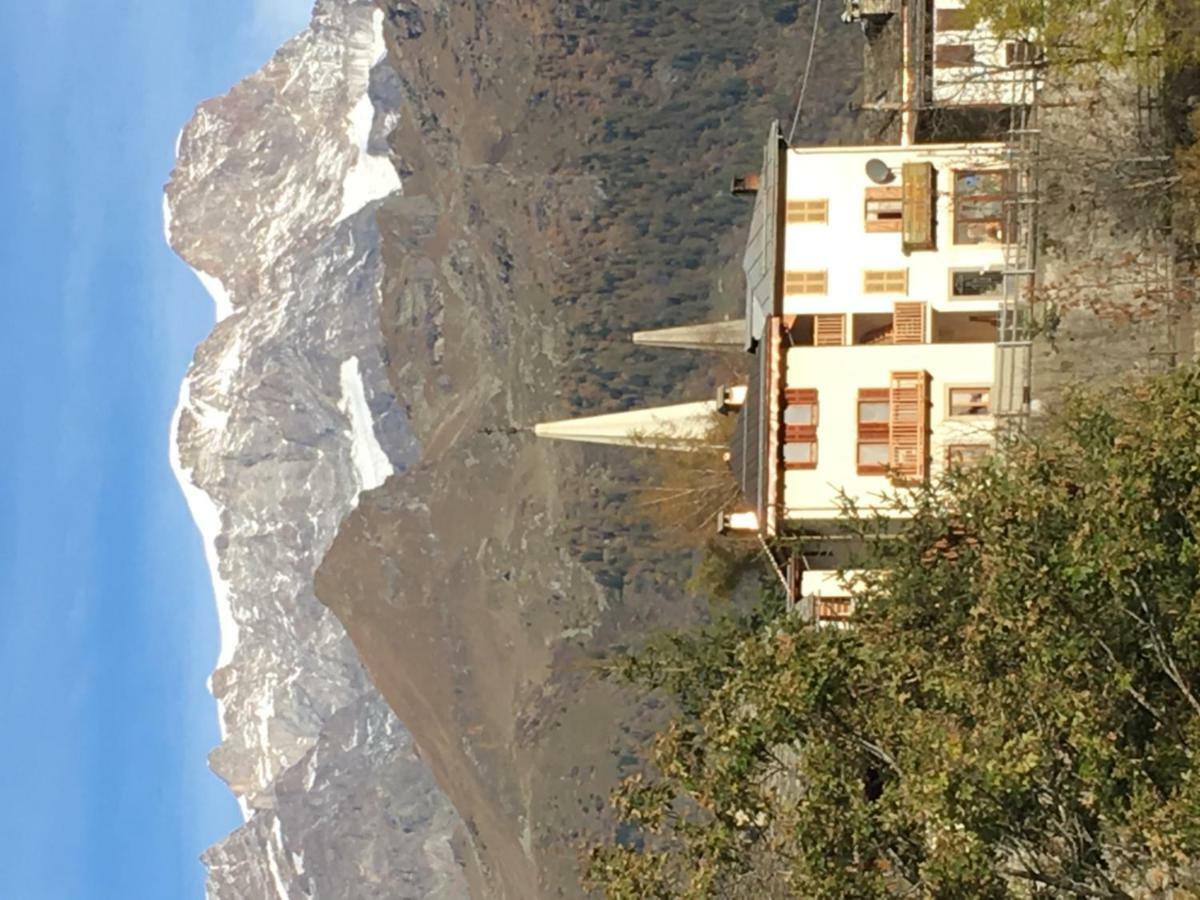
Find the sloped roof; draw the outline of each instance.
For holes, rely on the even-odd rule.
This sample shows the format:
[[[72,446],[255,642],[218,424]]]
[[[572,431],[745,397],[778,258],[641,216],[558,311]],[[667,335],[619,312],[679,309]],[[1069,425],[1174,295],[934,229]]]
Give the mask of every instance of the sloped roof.
[[[746,348],[751,349],[761,339],[767,318],[780,312],[781,214],[786,145],[780,131],[779,124],[776,120],[771,125],[763,153],[763,166],[757,191],[743,263],[746,283]]]

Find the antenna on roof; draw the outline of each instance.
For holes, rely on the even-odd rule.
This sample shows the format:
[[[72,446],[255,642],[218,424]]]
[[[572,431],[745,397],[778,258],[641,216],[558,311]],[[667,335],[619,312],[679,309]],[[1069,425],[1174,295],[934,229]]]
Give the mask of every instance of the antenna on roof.
[[[873,158],[868,160],[865,166],[866,175],[872,181],[877,184],[887,184],[894,180],[895,175],[891,168],[882,160],[878,158]]]

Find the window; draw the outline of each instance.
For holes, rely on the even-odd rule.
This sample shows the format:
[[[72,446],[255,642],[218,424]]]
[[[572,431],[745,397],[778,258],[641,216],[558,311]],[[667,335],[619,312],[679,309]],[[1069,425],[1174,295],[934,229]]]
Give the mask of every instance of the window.
[[[966,66],[974,63],[974,47],[970,44],[940,44],[935,47],[935,66],[939,68]]]
[[[1025,40],[1006,42],[1006,64],[1010,67],[1017,67],[1035,64],[1040,56],[1040,50],[1036,44]]]
[[[888,463],[888,441],[884,440],[864,440],[859,442],[858,447],[857,469],[859,474],[885,474]]]
[[[951,444],[946,447],[946,468],[965,468],[977,465],[989,453],[991,448],[986,444]]]
[[[989,270],[951,270],[951,298],[996,298],[1003,296],[1003,288],[1004,276],[1002,271],[997,269]]]
[[[1007,170],[986,171],[958,171],[954,173],[954,211],[955,243],[966,244],[1004,241],[1006,236],[1005,198],[1011,195],[1013,186],[1011,172]]]
[[[832,622],[839,623],[844,622],[850,618],[853,612],[853,606],[852,599],[848,596],[830,595],[832,596],[819,595],[814,598],[814,615],[817,622]]]
[[[788,200],[787,205],[787,220],[788,224],[797,223],[819,223],[823,224],[828,222],[828,201],[824,199],[816,199],[814,200]]]
[[[827,290],[827,271],[822,270],[818,271],[789,271],[785,273],[785,294],[789,295],[804,294],[810,295],[825,294]]]
[[[810,469],[816,467],[816,440],[807,441],[787,441],[783,446],[783,457],[785,469]]]
[[[957,387],[949,389],[949,417],[981,416],[990,414],[990,387]]]
[[[859,390],[857,404],[857,436],[856,465],[858,474],[874,475],[887,473],[889,458],[889,429],[890,409],[889,390],[885,388]]]
[[[785,469],[811,469],[817,466],[817,428],[819,413],[817,391],[813,389],[793,389],[785,390],[783,417],[784,427],[783,460]]]
[[[819,314],[814,317],[814,340],[815,346],[840,346],[845,344],[845,314]]]
[[[816,408],[815,404],[802,403],[804,404],[794,404],[786,406],[784,410],[784,425],[816,426]]]
[[[865,198],[865,231],[870,232],[898,232],[902,230],[903,210],[903,187],[874,187],[866,189]]]
[[[906,268],[896,270],[864,270],[864,294],[886,294],[890,293],[907,294],[908,272]]]

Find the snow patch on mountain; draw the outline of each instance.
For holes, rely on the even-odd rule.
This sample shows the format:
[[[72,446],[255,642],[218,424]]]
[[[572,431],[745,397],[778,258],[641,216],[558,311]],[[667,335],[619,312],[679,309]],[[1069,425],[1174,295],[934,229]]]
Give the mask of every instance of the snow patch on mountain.
[[[313,574],[359,494],[417,458],[407,416],[386,378],[379,314],[383,267],[375,203],[401,187],[382,138],[399,117],[402,95],[388,69],[371,70],[384,56],[382,13],[368,0],[316,0],[311,27],[283,45],[268,64],[223,95],[202,103],[181,134],[163,209],[164,236],[214,298],[219,323],[197,349],[172,420],[171,464],[204,542],[221,632],[219,659],[208,685],[216,701],[222,739],[209,764],[236,796],[246,823],[205,853],[209,900],[255,897],[386,900],[402,882],[411,896],[458,898],[466,895],[461,868],[439,849],[460,824],[405,732],[371,682],[341,624],[314,596]]]
[[[352,442],[350,450],[361,490],[371,490],[381,485],[395,471],[375,432],[372,415],[367,402],[358,356],[353,356],[343,362],[340,368],[341,399],[339,406],[348,417]]]
[[[231,294],[220,279],[193,267],[189,267],[199,280],[214,301],[216,322],[220,322],[233,313],[233,306]]]
[[[356,151],[356,160],[343,179],[343,199],[338,221],[344,220],[367,205],[401,189],[401,181],[395,168],[387,156],[375,156],[368,151],[376,112],[368,92],[364,90],[348,115],[348,133]],[[369,86],[369,71],[386,57],[386,47],[383,34],[383,12],[375,9],[372,20],[373,38],[369,51],[366,82]]]

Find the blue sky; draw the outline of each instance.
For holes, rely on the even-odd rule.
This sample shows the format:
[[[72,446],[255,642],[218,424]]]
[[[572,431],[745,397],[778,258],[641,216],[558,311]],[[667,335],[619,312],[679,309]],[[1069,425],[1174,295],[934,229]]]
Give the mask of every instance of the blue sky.
[[[0,815],[0,897],[10,900],[69,900],[203,897],[203,876],[197,855],[239,821],[232,798],[206,767],[206,753],[218,740],[214,704],[203,683],[216,657],[216,623],[202,550],[168,466],[168,426],[182,376],[195,345],[212,325],[213,307],[198,283],[163,243],[160,199],[178,131],[199,101],[226,90],[308,20],[310,0],[99,0],[89,3],[6,3],[0,35],[0,287],[5,321],[0,336],[0,367],[7,411],[0,447]]]

